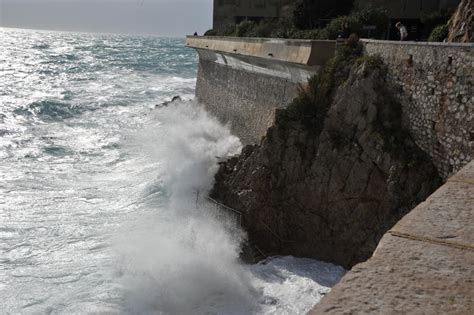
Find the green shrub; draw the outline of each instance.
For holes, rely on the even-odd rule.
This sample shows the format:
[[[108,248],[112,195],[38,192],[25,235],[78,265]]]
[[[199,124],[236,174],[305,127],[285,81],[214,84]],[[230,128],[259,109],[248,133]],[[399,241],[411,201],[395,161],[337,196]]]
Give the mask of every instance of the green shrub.
[[[274,28],[278,25],[277,20],[273,19],[265,19],[256,24],[247,32],[247,36],[250,37],[271,37],[272,32]]]
[[[216,30],[212,29],[209,30],[204,33],[204,36],[217,36],[218,34]]]
[[[315,40],[321,39],[321,30],[319,29],[315,29],[311,30],[294,30],[289,34],[288,38],[298,39],[302,39]]]
[[[352,32],[361,35],[366,35],[367,32],[363,30],[363,25],[375,25],[377,29],[370,34],[372,38],[384,38],[389,19],[384,9],[366,8],[355,12],[348,16],[340,16],[331,20],[324,28],[304,29],[298,29],[290,18],[278,19],[265,19],[258,22],[247,20],[241,22],[235,26],[230,25],[211,33],[212,35],[227,36],[250,37],[294,38],[299,39],[326,40],[334,40],[339,36],[343,23],[347,23]]]
[[[215,31],[217,36],[236,36],[236,26],[233,24],[228,24],[216,30]]]
[[[387,70],[385,66],[384,65],[383,59],[379,56],[372,56],[364,55],[360,57],[359,57],[355,60],[355,64],[359,66],[360,65],[364,64],[365,65],[364,72],[364,76],[376,69],[380,69],[386,72]]]
[[[377,38],[381,39],[385,37],[387,27],[389,20],[387,13],[384,9],[364,8],[366,9],[359,10],[348,16],[340,16],[334,19],[323,28],[318,31],[318,37],[313,39],[333,40],[338,38],[343,24],[347,23],[352,32],[364,37],[368,37],[368,32],[362,29],[364,25],[376,25],[376,31],[371,31],[370,36],[372,38]]]
[[[248,20],[244,20],[238,24],[237,25],[235,29],[235,35],[238,37],[250,37],[251,35],[251,33],[254,29],[256,25],[256,23],[252,21]]]
[[[350,70],[356,59],[360,57],[362,53],[362,45],[353,38],[349,40],[347,45],[344,45],[338,48],[335,57],[328,61],[318,74],[310,78],[305,86],[301,86],[298,95],[288,107],[285,111],[280,111],[277,117],[280,123],[291,121],[300,121],[310,130],[317,133],[321,130],[327,112],[332,101],[335,89],[348,77]]]
[[[292,36],[291,36],[296,30],[291,19],[289,18],[280,18],[282,19],[278,19],[270,26],[272,26],[271,33],[269,37],[276,38],[292,38]]]
[[[366,8],[355,12],[351,15],[350,26],[352,30],[362,37],[368,37],[368,31],[363,30],[363,25],[376,25],[376,30],[370,32],[370,37],[373,38],[381,39],[385,38],[386,33],[389,22],[388,14],[386,10],[382,8]]]
[[[453,10],[440,10],[427,14],[423,14],[420,19],[420,20],[423,25],[423,38],[429,38],[430,34],[434,31],[434,29],[442,25],[448,24],[448,22],[451,16],[452,16]]]
[[[433,29],[428,39],[428,41],[433,42],[441,42],[448,37],[449,29],[447,24],[443,24],[438,26]]]

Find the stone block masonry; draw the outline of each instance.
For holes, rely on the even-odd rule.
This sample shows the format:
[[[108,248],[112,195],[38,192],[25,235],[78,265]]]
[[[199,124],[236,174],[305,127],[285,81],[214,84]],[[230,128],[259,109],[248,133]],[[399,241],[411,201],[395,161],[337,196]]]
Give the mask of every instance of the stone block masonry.
[[[474,180],[474,162],[471,162],[430,197],[407,215],[382,238],[373,256],[368,261],[354,266],[323,300],[311,311],[309,315],[324,314],[474,314],[474,220],[473,212]]]
[[[196,91],[196,96],[199,102],[203,103],[210,112],[219,118],[222,122],[230,124],[232,132],[241,138],[243,144],[257,143],[274,121],[275,109],[286,107],[298,94],[298,87],[305,84],[335,52],[336,43],[331,41],[287,40],[248,38],[210,37],[201,37],[189,36],[187,40],[187,45],[196,49],[200,57]]]
[[[203,103],[209,111],[223,122],[230,124],[231,129],[234,134],[238,135],[244,144],[257,143],[274,121],[275,109],[284,107],[292,101],[298,93],[298,83],[283,78],[241,70],[223,66],[211,61],[203,60],[199,63],[199,74],[196,87],[196,92],[199,102]]]
[[[298,87],[305,84],[308,78],[317,73],[320,67],[335,54],[336,42],[322,41],[218,37],[196,37],[192,36],[187,38],[187,46],[197,49],[200,58],[196,92],[196,98],[224,123],[229,123],[234,134],[240,137],[244,144],[258,143],[268,128],[273,122],[275,109],[286,107],[298,93]],[[445,180],[474,158],[474,97],[473,93],[474,59],[474,44],[427,43],[362,40],[366,54],[380,56],[388,66],[389,74],[387,83],[396,86],[396,98],[402,104],[404,125],[412,134],[416,142],[433,160],[440,174]]]
[[[401,103],[406,124],[418,145],[431,156],[442,177],[446,179],[451,175],[458,171],[474,157],[474,97],[473,93],[474,59],[474,44],[456,44],[434,43],[399,42],[364,40],[365,53],[371,55],[380,55],[389,68],[389,80],[399,87],[397,98]]]

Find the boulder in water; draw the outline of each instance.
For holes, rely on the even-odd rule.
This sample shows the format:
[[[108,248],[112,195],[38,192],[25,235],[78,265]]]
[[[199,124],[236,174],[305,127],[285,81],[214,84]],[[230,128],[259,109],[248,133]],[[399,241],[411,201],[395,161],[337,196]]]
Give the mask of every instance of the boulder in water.
[[[170,101],[166,101],[162,103],[155,106],[155,108],[158,108],[165,107],[175,102],[182,101],[182,98],[179,96],[174,96]]]

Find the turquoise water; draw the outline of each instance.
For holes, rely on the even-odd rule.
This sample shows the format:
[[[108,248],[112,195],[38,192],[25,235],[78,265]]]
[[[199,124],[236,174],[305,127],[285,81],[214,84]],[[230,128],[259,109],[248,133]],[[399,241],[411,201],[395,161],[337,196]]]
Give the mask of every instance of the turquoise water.
[[[343,268],[310,260],[287,257],[274,258],[263,264],[249,266],[239,263],[240,242],[246,235],[216,217],[205,202],[196,203],[196,195],[204,196],[212,185],[218,158],[238,153],[241,145],[237,138],[193,101],[198,59],[194,51],[184,47],[183,39],[49,32],[0,28],[0,240],[0,314],[136,313],[141,314],[238,314],[261,313],[288,314],[301,313],[311,308],[344,273]],[[154,107],[179,94],[184,100],[167,107]]]

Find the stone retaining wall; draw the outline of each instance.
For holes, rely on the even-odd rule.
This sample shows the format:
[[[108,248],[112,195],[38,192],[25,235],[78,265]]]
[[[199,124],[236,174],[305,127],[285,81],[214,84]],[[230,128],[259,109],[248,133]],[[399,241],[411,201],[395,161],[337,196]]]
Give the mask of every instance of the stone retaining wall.
[[[432,43],[399,42],[364,40],[365,52],[370,55],[379,55],[389,67],[389,80],[399,86],[398,98],[402,104],[405,121],[415,140],[420,147],[432,157],[435,164],[444,179],[461,169],[465,165],[474,157],[474,97],[473,93],[474,57],[474,44],[454,44]]]
[[[259,141],[273,121],[275,109],[287,106],[297,94],[298,86],[305,83],[334,53],[336,43],[324,41],[282,40],[272,39],[208,37],[188,37],[187,45],[196,49],[200,56],[196,95],[197,99],[224,123],[230,123],[232,131],[241,138],[244,144],[255,143]],[[442,177],[446,179],[474,158],[474,98],[473,94],[474,44],[454,44],[402,42],[363,40],[366,55],[380,55],[389,67],[389,81],[398,87],[398,99],[402,104],[405,124],[419,146],[431,156]]]
[[[273,123],[275,109],[285,107],[297,96],[299,85],[306,83],[309,77],[315,74],[324,63],[334,55],[336,43],[331,41],[289,40],[253,38],[207,37],[188,36],[187,41],[187,46],[196,49],[200,57],[196,90],[196,99],[205,105],[207,109],[224,123],[229,123],[233,133],[240,137],[244,144],[257,143]]]
[[[199,64],[196,91],[197,100],[205,105],[207,109],[221,121],[230,124],[231,131],[238,136],[244,144],[257,143],[274,121],[275,109],[287,106],[298,94],[298,83],[286,78],[234,68],[211,61],[201,59]]]

